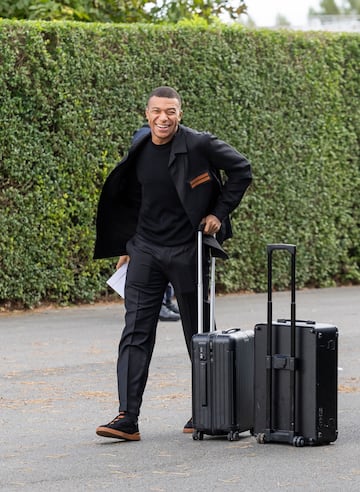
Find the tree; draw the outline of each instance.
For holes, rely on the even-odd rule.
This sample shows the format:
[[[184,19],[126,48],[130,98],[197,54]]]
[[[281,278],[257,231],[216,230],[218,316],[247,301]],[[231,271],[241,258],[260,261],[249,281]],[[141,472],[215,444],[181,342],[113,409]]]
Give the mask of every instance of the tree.
[[[153,2],[153,6],[151,10],[151,14],[155,20],[171,22],[175,23],[183,19],[190,19],[195,17],[199,17],[210,23],[215,19],[218,19],[221,15],[226,14],[229,19],[234,20],[238,19],[241,14],[245,13],[247,8],[243,0],[237,3],[237,6],[233,6],[231,1],[225,0],[162,0],[157,2]]]
[[[348,0],[347,3],[348,4],[347,7],[345,7],[347,11],[346,13],[351,14],[360,14],[360,0]]]
[[[140,22],[151,22],[155,23],[166,22],[176,23],[180,20],[200,17],[209,23],[218,18],[222,14],[226,14],[232,20],[238,19],[241,14],[246,12],[246,6],[244,0],[238,1],[235,7],[230,0],[162,0],[158,1],[138,0],[14,0],[2,0],[0,7],[0,17],[7,18],[38,20],[72,20],[88,22],[123,22],[127,23]]]
[[[285,16],[281,14],[277,14],[275,24],[278,27],[284,28],[292,26],[291,25],[291,24]]]
[[[322,0],[320,3],[320,11],[317,11],[313,8],[309,9],[309,16],[328,15],[354,14],[360,14],[360,0],[346,0],[342,2],[341,6],[338,5],[336,0]]]
[[[34,20],[70,20],[90,22],[128,22],[147,21],[151,18],[144,8],[147,0],[44,0],[6,0],[1,2],[0,11],[0,17],[7,18],[25,19]]]
[[[335,0],[322,0],[320,3],[321,12],[327,15],[339,15],[340,13],[340,9],[337,5]]]

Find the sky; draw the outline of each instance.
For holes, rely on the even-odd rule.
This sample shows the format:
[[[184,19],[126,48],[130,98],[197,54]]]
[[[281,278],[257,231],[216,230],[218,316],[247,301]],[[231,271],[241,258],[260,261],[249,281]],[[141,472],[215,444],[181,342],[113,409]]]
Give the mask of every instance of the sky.
[[[246,0],[249,15],[254,21],[257,27],[271,27],[275,25],[276,17],[279,14],[283,15],[293,26],[298,26],[305,25],[307,20],[307,14],[310,7],[314,7],[315,11],[319,9],[320,0]]]

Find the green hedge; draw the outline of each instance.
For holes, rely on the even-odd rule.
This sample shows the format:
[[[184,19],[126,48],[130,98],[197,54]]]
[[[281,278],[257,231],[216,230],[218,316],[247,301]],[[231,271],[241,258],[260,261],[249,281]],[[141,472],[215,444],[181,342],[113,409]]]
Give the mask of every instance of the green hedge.
[[[360,44],[358,35],[256,30],[247,30],[239,26],[227,27],[120,25],[1,21],[0,26],[0,231],[0,304],[30,306],[45,302],[87,302],[108,294],[105,282],[116,260],[93,261],[94,227],[97,199],[104,179],[128,147],[133,132],[142,122],[147,95],[154,86],[166,84],[176,87],[184,98],[184,124],[202,130],[208,130],[228,141],[246,155],[253,163],[254,183],[233,218],[235,237],[226,244],[232,258],[218,267],[218,288],[227,292],[243,290],[262,291],[266,289],[266,268],[265,247],[268,242],[291,242],[298,245],[298,286],[325,286],[359,281],[360,238],[359,233],[359,140]],[[285,258],[279,258],[275,283],[279,289],[288,286],[288,266]]]

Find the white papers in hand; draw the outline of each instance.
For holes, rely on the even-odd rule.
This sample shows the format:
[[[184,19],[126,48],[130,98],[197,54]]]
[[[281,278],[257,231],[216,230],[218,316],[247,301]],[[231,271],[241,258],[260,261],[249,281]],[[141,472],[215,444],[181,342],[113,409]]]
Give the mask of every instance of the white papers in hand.
[[[128,265],[128,263],[124,263],[107,281],[106,283],[116,292],[123,298],[125,297],[125,284],[126,276]]]

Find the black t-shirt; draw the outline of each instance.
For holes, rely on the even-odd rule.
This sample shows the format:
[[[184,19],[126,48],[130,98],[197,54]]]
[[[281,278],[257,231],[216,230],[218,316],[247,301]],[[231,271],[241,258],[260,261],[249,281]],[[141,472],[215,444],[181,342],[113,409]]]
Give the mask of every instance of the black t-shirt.
[[[144,238],[154,243],[169,246],[181,245],[189,242],[194,239],[194,231],[189,219],[181,203],[176,189],[170,175],[168,165],[171,146],[171,142],[161,145],[155,145],[150,139],[144,146],[139,155],[137,161],[137,177],[142,189],[142,202],[137,229],[137,233]]]

